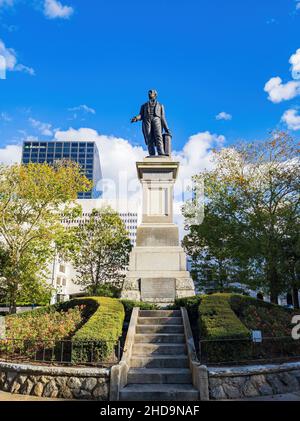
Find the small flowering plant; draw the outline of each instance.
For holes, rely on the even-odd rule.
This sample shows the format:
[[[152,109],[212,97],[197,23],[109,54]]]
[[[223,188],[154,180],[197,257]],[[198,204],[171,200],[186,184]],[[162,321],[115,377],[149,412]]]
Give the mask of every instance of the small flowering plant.
[[[64,311],[50,311],[47,313],[41,313],[37,311],[33,311],[20,316],[6,316],[6,339],[0,340],[0,352],[2,351],[27,355],[40,349],[49,348],[53,348],[56,342],[68,339],[71,337],[81,324],[83,320],[83,314],[85,306],[81,305]]]

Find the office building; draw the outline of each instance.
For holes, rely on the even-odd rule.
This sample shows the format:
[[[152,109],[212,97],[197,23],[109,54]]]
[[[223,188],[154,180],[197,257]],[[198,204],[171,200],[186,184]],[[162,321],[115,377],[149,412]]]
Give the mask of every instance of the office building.
[[[42,141],[26,141],[23,145],[22,164],[35,163],[45,163],[52,164],[60,160],[70,160],[79,164],[87,178],[93,182],[93,189],[88,192],[82,192],[78,193],[78,199],[89,199],[101,197],[101,192],[98,184],[101,179],[101,170],[99,152],[95,143],[90,141],[85,142],[81,141],[80,142]]]

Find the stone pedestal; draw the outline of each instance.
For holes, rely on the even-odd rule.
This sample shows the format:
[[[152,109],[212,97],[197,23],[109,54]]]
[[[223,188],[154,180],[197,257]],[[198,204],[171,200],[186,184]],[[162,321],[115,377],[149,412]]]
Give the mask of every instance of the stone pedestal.
[[[179,163],[174,161],[169,157],[150,157],[141,162],[137,162],[137,173],[143,189],[143,209],[142,222],[137,231],[136,247],[131,252],[129,266],[122,292],[122,298],[143,301],[165,305],[173,303],[175,299],[195,295],[194,285],[189,273],[186,269],[186,255],[179,243],[179,237],[178,226],[173,223],[173,189],[178,173]]]

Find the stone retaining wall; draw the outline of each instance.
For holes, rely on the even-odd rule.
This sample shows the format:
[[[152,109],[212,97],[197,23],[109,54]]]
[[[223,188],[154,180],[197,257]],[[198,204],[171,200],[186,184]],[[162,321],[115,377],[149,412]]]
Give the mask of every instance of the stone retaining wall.
[[[0,390],[20,394],[56,398],[98,400],[105,401],[109,401],[109,391],[110,371],[106,369],[92,368],[88,367],[84,368],[60,367],[39,366],[23,364],[17,364],[0,362]]]
[[[210,399],[218,400],[223,399],[237,399],[295,392],[300,390],[300,362],[292,363],[276,365],[253,366],[233,367],[222,368],[208,367],[209,387],[209,391]]]

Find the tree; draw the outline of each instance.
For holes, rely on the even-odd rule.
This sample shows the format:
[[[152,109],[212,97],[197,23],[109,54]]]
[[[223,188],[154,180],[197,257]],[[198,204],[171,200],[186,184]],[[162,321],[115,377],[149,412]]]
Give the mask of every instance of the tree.
[[[45,281],[47,273],[47,261],[54,255],[57,244],[63,245],[63,238],[69,238],[71,234],[60,224],[61,214],[70,215],[78,214],[80,210],[74,203],[79,191],[87,191],[91,188],[91,184],[87,178],[82,175],[78,165],[69,161],[57,163],[54,167],[44,164],[15,165],[10,167],[0,166],[0,246],[2,253],[0,275],[1,279],[0,288],[10,306],[10,312],[15,313],[17,300],[32,300],[50,293]]]
[[[202,226],[196,225],[187,226],[190,231],[184,241],[188,253],[201,261],[204,252],[208,253],[217,261],[221,259],[223,266],[228,258],[233,260],[239,278],[250,287],[263,289],[270,294],[272,302],[277,303],[279,294],[292,287],[292,278],[288,278],[284,266],[286,244],[297,243],[294,237],[299,238],[299,150],[294,140],[284,132],[274,132],[269,140],[263,142],[245,143],[215,152],[215,165],[212,171],[205,171],[194,178],[196,185],[204,180],[206,196],[205,205],[205,218]],[[193,203],[194,209],[198,209],[198,203]]]
[[[206,204],[205,211],[205,218],[203,223],[198,225],[193,225],[190,229],[189,235],[186,235],[183,240],[183,245],[192,259],[192,267],[191,274],[198,288],[201,289],[217,291],[221,292],[229,288],[232,283],[239,282],[243,279],[247,279],[247,269],[242,267],[242,262],[237,259],[236,252],[232,253],[235,246],[234,235],[237,228],[233,222],[219,215],[216,208],[211,204]]]
[[[96,294],[100,287],[106,285],[111,285],[116,288],[121,288],[123,280],[125,276],[125,268],[129,260],[129,253],[131,250],[131,245],[128,234],[122,221],[118,214],[108,207],[103,207],[102,209],[93,211],[88,222],[78,228],[77,233],[78,248],[72,258],[77,273],[77,277],[74,281],[78,284],[84,286],[87,291],[91,294]]]

